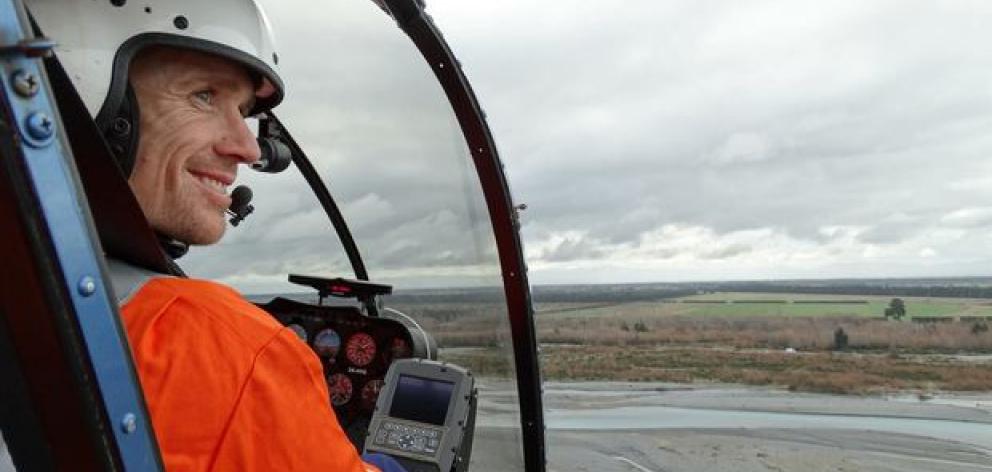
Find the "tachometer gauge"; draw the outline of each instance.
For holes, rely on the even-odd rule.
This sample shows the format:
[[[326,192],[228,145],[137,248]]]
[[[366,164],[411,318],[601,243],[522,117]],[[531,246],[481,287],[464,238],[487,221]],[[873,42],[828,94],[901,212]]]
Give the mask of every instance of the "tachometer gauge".
[[[287,326],[292,332],[306,344],[308,335],[306,329],[300,324],[293,323]]]
[[[345,404],[351,399],[353,392],[353,384],[350,378],[346,375],[339,373],[330,376],[327,380],[331,401],[334,406],[339,406]]]
[[[401,359],[410,357],[412,351],[407,341],[399,337],[396,337],[392,339],[390,346],[390,351],[393,359]]]
[[[334,357],[340,348],[341,342],[340,335],[333,329],[328,328],[319,332],[315,337],[313,343],[314,351],[319,355],[325,357]]]
[[[361,367],[368,365],[373,360],[376,353],[376,347],[374,339],[368,334],[363,332],[355,334],[349,338],[345,346],[345,351],[348,361],[356,366]]]
[[[360,395],[363,408],[370,409],[375,406],[379,393],[384,383],[383,379],[378,379],[367,382],[362,388]]]

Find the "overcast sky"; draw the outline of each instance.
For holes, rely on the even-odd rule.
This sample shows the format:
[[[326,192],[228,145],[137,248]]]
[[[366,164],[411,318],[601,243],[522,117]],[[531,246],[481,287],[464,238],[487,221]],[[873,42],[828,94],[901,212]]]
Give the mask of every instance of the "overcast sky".
[[[992,275],[992,82],[992,3],[984,1],[911,2],[907,1],[584,1],[557,2],[429,0],[427,6],[461,60],[487,112],[517,201],[525,203],[523,235],[534,284],[737,279]],[[406,286],[475,285],[491,282],[496,273],[485,214],[465,151],[430,73],[396,27],[369,2],[326,2],[328,11],[289,7],[293,1],[264,2],[275,29],[288,98],[278,111],[315,161],[347,213],[373,278]],[[275,176],[241,175],[255,189],[257,212],[217,247],[195,250],[185,264],[195,274],[221,279],[247,291],[282,290],[286,272],[351,275],[326,221],[294,171]]]

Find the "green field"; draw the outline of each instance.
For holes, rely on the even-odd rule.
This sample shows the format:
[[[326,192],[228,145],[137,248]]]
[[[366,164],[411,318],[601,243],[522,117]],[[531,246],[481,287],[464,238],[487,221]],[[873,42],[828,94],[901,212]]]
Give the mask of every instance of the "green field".
[[[602,380],[735,383],[779,386],[801,391],[866,394],[887,391],[921,391],[942,390],[985,391],[992,389],[992,371],[987,357],[992,351],[992,321],[959,317],[992,317],[992,299],[902,297],[908,317],[947,318],[946,322],[915,322],[884,319],[883,314],[893,297],[722,292],[653,301],[537,303],[535,321],[545,378],[572,380]],[[482,375],[505,375],[512,370],[505,356],[495,355],[507,340],[493,337],[497,330],[481,321],[493,319],[481,316],[479,324],[460,317],[436,324],[436,336],[441,347],[469,349],[447,351],[456,363],[469,366]],[[837,332],[844,334],[843,346],[838,345]],[[978,356],[967,361],[958,356]]]
[[[594,318],[616,316],[651,318],[669,316],[714,317],[764,317],[768,316],[801,317],[881,317],[893,297],[792,294],[777,294],[724,292],[706,294],[655,302],[637,302],[604,306],[600,304],[589,304],[584,307],[577,304],[558,304],[538,305],[537,310],[539,316]],[[980,299],[903,297],[908,317],[992,316],[992,301]],[[723,302],[719,303],[698,303],[698,301]],[[753,303],[766,299],[769,303]],[[837,303],[846,301],[866,303]]]

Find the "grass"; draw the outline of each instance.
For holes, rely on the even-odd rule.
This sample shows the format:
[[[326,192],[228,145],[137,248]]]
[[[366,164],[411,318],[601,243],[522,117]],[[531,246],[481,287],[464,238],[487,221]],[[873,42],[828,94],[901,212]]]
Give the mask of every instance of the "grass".
[[[675,316],[700,317],[791,317],[795,318],[816,317],[852,317],[875,318],[882,316],[892,297],[789,294],[714,293],[654,302],[638,302],[608,305],[600,304],[542,304],[537,306],[537,317],[581,318],[595,318],[620,316],[647,318]],[[926,317],[992,316],[992,301],[977,299],[903,297],[909,317],[921,316]],[[764,300],[771,303],[755,303]]]
[[[938,354],[992,354],[992,330],[975,329],[992,321],[960,321],[941,323],[891,322],[880,317],[891,297],[772,294],[717,293],[686,298],[712,303],[685,303],[681,299],[626,303],[550,303],[537,305],[536,326],[542,349],[543,372],[546,379],[699,382],[722,382],[777,386],[803,391],[841,393],[861,393],[902,390],[947,390],[992,391],[992,365],[988,362],[958,363]],[[474,347],[482,349],[452,351],[447,360],[472,368],[478,375],[503,376],[510,374],[512,360],[505,354],[510,345],[503,307],[497,304],[445,304],[417,305],[407,309],[438,341],[441,347]],[[992,316],[992,303],[988,300],[903,297],[909,316]],[[834,352],[834,332],[840,327],[847,333],[849,343],[846,352]],[[785,348],[795,348],[799,354],[784,354]],[[748,303],[720,303],[745,299]]]
[[[714,304],[690,304],[693,310],[681,313],[692,316],[795,316],[799,317],[814,316],[857,316],[874,317],[881,316],[893,297],[808,294],[728,293],[712,293],[675,299],[679,302],[699,300],[712,301],[731,301],[780,300],[788,303],[736,303]],[[911,297],[901,297],[905,302],[909,316],[992,316],[992,303],[988,300],[972,299]],[[868,303],[848,304],[835,303],[843,301],[867,302]],[[818,301],[834,303],[811,303]],[[790,303],[798,301],[805,303]]]
[[[851,312],[882,303],[872,300],[868,305],[846,304],[768,304],[726,304],[634,303],[584,308],[579,304],[559,304],[540,306],[536,319],[539,342],[544,343],[613,346],[698,345],[740,348],[798,349],[805,351],[824,351],[834,348],[834,332],[840,327],[848,334],[850,350],[943,353],[967,352],[992,353],[992,331],[975,332],[975,322],[927,323],[898,322]],[[504,312],[496,305],[435,304],[408,308],[407,312],[418,319],[426,330],[436,337],[442,347],[492,346],[509,343]],[[928,301],[935,306],[944,306],[943,311],[931,311],[929,316],[939,313],[955,313],[961,316],[980,314],[988,308],[984,302],[953,299]],[[906,301],[910,316],[925,316],[914,312],[918,306],[913,299]],[[774,310],[791,310],[790,315]],[[644,329],[635,329],[640,324]]]
[[[687,317],[643,318],[620,316],[608,318],[569,320],[538,320],[538,337],[542,343],[616,346],[698,345],[742,348],[797,349],[807,351],[831,350],[834,346],[834,332],[841,327],[849,337],[849,348],[855,350],[936,353],[992,353],[992,331],[973,333],[973,323],[945,323],[925,324],[853,317],[849,318],[721,317]],[[647,331],[639,332],[632,328],[638,322],[643,323]]]
[[[931,392],[936,391],[992,391],[992,368],[960,362],[876,354],[752,352],[700,347],[671,348],[602,346],[549,346],[542,350],[542,373],[547,380],[655,381],[681,383],[727,383],[782,387],[797,391],[842,394],[864,394],[903,391]],[[510,361],[495,350],[489,349],[447,355],[445,360],[466,366],[482,376],[507,376],[510,371]]]

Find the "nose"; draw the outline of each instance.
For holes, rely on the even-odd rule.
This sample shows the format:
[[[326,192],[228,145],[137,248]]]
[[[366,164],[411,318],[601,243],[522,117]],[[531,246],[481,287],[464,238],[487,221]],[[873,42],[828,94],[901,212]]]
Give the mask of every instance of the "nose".
[[[224,131],[216,142],[215,150],[218,155],[232,158],[241,163],[250,164],[260,159],[261,152],[255,136],[238,109],[233,112],[225,114]]]

